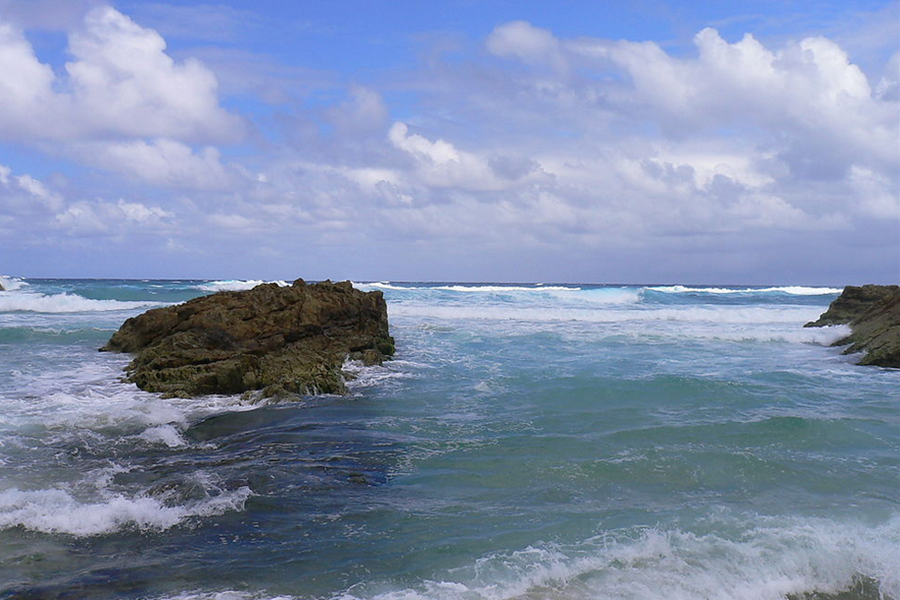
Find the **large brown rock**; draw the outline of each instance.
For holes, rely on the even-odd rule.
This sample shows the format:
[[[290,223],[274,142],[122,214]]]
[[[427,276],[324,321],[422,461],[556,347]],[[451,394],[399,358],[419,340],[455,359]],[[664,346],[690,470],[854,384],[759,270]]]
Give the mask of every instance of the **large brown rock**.
[[[819,327],[829,325],[848,324],[860,317],[874,305],[900,292],[900,286],[894,285],[878,285],[868,284],[861,286],[846,286],[840,296],[832,302],[828,309],[816,321],[808,323],[804,327]]]
[[[247,291],[217,293],[174,306],[154,309],[127,320],[100,351],[134,352],[134,358],[127,368],[127,378],[144,390],[182,397],[210,394],[235,394],[257,390],[260,397],[323,393],[346,393],[345,375],[340,368],[348,357],[375,364],[394,354],[394,340],[389,334],[386,305],[381,291],[366,293],[353,288],[350,282],[307,284],[299,279],[288,287],[265,283]]]
[[[894,285],[883,286],[875,285],[868,285],[860,287],[847,286],[841,296],[832,302],[828,310],[816,321],[805,326],[819,326],[835,324],[849,324],[852,334],[836,342],[835,346],[849,345],[844,354],[866,352],[857,364],[900,368],[900,286]]]

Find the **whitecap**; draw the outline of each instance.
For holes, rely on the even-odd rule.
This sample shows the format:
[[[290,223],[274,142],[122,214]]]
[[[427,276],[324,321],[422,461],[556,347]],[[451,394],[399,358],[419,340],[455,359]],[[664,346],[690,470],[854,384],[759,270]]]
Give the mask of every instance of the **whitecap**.
[[[273,283],[283,287],[291,285],[285,281],[281,280],[219,280],[207,282],[194,286],[197,289],[208,292],[231,291],[239,291],[248,290],[262,284]]]
[[[408,291],[416,288],[403,287],[391,284],[390,282],[380,281],[382,282],[350,282],[356,288],[365,291],[366,288],[373,288],[391,290],[397,290]]]
[[[716,324],[793,323],[800,325],[816,318],[821,312],[821,307],[740,307],[722,306],[654,307],[637,309],[608,307],[599,308],[491,306],[461,306],[414,304],[396,304],[391,307],[392,316],[428,317],[445,319],[546,322],[556,322],[571,321],[593,323],[650,322],[702,322]]]
[[[0,275],[0,287],[7,291],[12,291],[20,289],[29,284],[21,278],[13,277],[4,275]]]
[[[43,313],[65,313],[118,311],[163,306],[163,303],[152,302],[106,300],[89,299],[78,295],[65,293],[48,295],[39,293],[15,291],[0,294],[0,312],[11,312],[15,311]]]
[[[542,285],[532,286],[500,285],[489,285],[446,285],[436,286],[432,288],[438,290],[471,293],[497,293],[520,292],[556,292],[581,291],[581,287],[553,286]]]
[[[242,487],[230,492],[224,492],[197,502],[182,506],[166,506],[159,499],[149,496],[126,497],[122,495],[115,495],[93,502],[79,500],[63,489],[24,491],[13,488],[0,493],[0,528],[21,527],[32,531],[79,536],[91,536],[107,534],[132,527],[144,530],[165,530],[173,527],[192,517],[204,517],[220,515],[230,511],[241,511],[251,494],[249,487]]]
[[[670,293],[695,293],[718,294],[748,294],[771,293],[780,293],[792,295],[832,295],[841,293],[843,288],[797,286],[786,286],[761,288],[747,287],[734,288],[718,287],[689,287],[681,285],[673,285],[669,286],[652,286],[645,289],[659,292]]]
[[[392,587],[389,582],[365,582],[352,587],[333,597],[337,600],[508,600],[519,598],[579,599],[600,597],[610,600],[658,600],[661,589],[668,600],[783,600],[787,596],[814,592],[835,594],[850,588],[859,575],[878,581],[884,598],[900,595],[900,562],[895,549],[900,540],[899,519],[871,528],[861,524],[839,524],[823,519],[780,519],[746,515],[755,524],[746,528],[728,518],[722,530],[737,529],[738,534],[706,533],[650,528],[601,536],[576,544],[535,544],[520,550],[486,555],[467,566],[447,571],[411,587]]]
[[[140,438],[152,443],[161,443],[171,448],[181,447],[187,444],[186,440],[182,436],[178,429],[172,424],[164,424],[148,428],[140,434]]]

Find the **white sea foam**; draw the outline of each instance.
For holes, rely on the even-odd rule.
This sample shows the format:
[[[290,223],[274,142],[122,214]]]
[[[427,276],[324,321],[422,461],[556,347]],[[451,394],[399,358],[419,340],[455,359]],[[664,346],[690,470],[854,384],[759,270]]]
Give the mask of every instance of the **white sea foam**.
[[[795,323],[802,324],[816,318],[823,310],[819,307],[764,307],[698,306],[650,308],[599,308],[595,309],[560,307],[477,306],[463,306],[399,303],[391,306],[391,316],[406,316],[451,319],[506,320],[541,322],[566,321],[579,321],[595,323],[636,322],[704,322],[722,324],[781,323]]]
[[[359,394],[367,388],[384,385],[389,382],[401,379],[407,379],[411,377],[410,373],[403,368],[405,364],[403,361],[392,361],[384,365],[376,365],[366,366],[360,361],[347,360],[341,369],[352,377],[346,383],[348,390],[354,394]]]
[[[12,489],[0,493],[0,528],[22,527],[29,530],[47,533],[59,533],[80,536],[90,536],[107,534],[131,527],[146,530],[166,530],[190,518],[220,515],[226,512],[243,510],[244,504],[251,494],[249,488],[242,487],[230,492],[223,492],[200,501],[182,506],[166,506],[159,499],[149,496],[128,497],[116,495],[93,502],[79,500],[63,489],[27,491]]]
[[[217,412],[249,410],[257,406],[236,396],[211,395],[192,398],[162,398],[155,394],[141,391],[133,384],[120,381],[122,370],[128,362],[128,355],[92,353],[73,367],[35,372],[15,371],[7,388],[0,393],[4,408],[0,416],[0,426],[21,427],[33,424],[46,430],[49,435],[65,436],[74,431],[107,431],[113,435],[138,435],[148,442],[181,445],[180,432],[191,422]],[[61,357],[50,352],[72,354],[67,348],[59,348],[45,353],[44,360],[59,361]]]
[[[639,302],[641,298],[640,290],[636,288],[595,288],[591,289],[566,289],[566,291],[554,291],[552,296],[561,300],[583,304],[631,304]]]
[[[0,275],[0,285],[4,290],[8,291],[12,291],[20,289],[29,284],[23,280],[24,279],[4,275]]]
[[[751,288],[689,287],[681,285],[673,285],[671,286],[659,286],[649,287],[646,289],[650,290],[668,293],[697,293],[720,294],[743,294],[766,293],[781,293],[793,295],[830,295],[842,293],[842,288],[795,286],[787,286],[760,288]]]
[[[270,281],[264,280],[221,280],[208,282],[194,286],[200,290],[209,292],[230,291],[239,291],[248,290],[262,284],[271,283],[275,283],[283,287],[290,285],[288,282],[281,280],[274,280]]]
[[[519,551],[494,554],[481,558],[470,566],[443,572],[441,577],[407,588],[392,588],[389,582],[360,583],[334,598],[342,600],[501,600],[518,598],[575,599],[600,597],[611,600],[656,600],[662,597],[674,600],[783,600],[788,595],[814,591],[834,594],[849,588],[859,574],[879,581],[884,597],[897,597],[900,592],[900,560],[895,550],[900,541],[900,522],[897,518],[877,528],[812,519],[782,519],[750,517],[759,524],[737,535],[699,534],[676,530],[645,529],[635,537],[598,537],[570,547],[553,544],[535,545]],[[734,527],[735,523],[724,523],[725,528]]]
[[[381,281],[383,282],[372,282],[368,283],[358,282],[351,282],[354,287],[358,289],[364,290],[367,288],[372,288],[392,290],[402,290],[407,291],[416,289],[417,288],[404,287],[391,284],[392,283]]]
[[[139,437],[152,443],[161,443],[171,448],[181,447],[187,444],[186,440],[182,436],[179,430],[172,424],[165,424],[151,427],[142,432]]]
[[[499,285],[445,285],[432,287],[432,289],[448,291],[474,293],[497,293],[520,292],[549,292],[572,291],[581,291],[580,287],[552,286],[537,285],[531,286]]]
[[[66,313],[131,310],[164,305],[157,302],[145,302],[89,299],[81,296],[66,293],[49,295],[24,291],[14,291],[10,293],[0,293],[0,312],[18,311],[44,313]]]

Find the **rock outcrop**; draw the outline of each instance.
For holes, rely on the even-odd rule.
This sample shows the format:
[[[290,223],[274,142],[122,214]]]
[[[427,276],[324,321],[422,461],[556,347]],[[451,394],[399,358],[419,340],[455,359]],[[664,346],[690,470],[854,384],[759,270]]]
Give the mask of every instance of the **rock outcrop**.
[[[829,325],[848,324],[860,317],[874,305],[888,298],[900,293],[900,285],[869,285],[859,286],[846,286],[840,296],[832,302],[826,312],[822,314],[818,320],[806,324],[805,327],[819,327]]]
[[[865,285],[861,287],[847,286],[843,292],[815,322],[808,323],[806,327],[814,327],[838,324],[849,324],[852,334],[836,342],[835,346],[850,345],[844,350],[844,354],[866,352],[857,364],[900,368],[900,286]]]
[[[376,365],[394,353],[394,340],[389,334],[386,305],[381,291],[365,292],[354,289],[350,282],[307,284],[299,278],[289,287],[266,283],[247,291],[223,292],[194,299],[179,305],[154,309],[127,320],[100,351],[134,352],[125,377],[143,390],[181,397],[209,394],[236,394],[255,391],[260,398],[316,393],[346,393],[345,380],[341,367],[348,357]]]

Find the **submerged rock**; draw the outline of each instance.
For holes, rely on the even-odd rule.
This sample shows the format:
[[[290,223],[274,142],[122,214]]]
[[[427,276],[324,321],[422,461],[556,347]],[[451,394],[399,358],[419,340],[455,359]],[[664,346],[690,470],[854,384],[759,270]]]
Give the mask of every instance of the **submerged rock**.
[[[816,321],[806,324],[807,328],[837,324],[849,324],[852,335],[835,342],[835,346],[849,345],[844,354],[866,352],[858,364],[900,368],[900,285],[866,285],[861,287],[847,286],[839,298],[833,301],[826,312]]]
[[[246,291],[216,293],[175,306],[153,309],[126,321],[100,351],[134,352],[134,358],[127,368],[127,378],[144,390],[182,397],[210,394],[236,394],[259,390],[260,397],[316,393],[346,393],[345,376],[340,367],[348,357],[372,364],[379,364],[394,353],[394,340],[389,334],[386,305],[381,291],[365,292],[354,289],[350,282],[307,284],[300,278],[290,286],[263,284]]]

